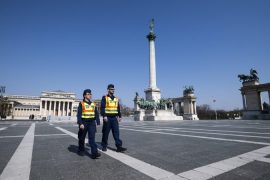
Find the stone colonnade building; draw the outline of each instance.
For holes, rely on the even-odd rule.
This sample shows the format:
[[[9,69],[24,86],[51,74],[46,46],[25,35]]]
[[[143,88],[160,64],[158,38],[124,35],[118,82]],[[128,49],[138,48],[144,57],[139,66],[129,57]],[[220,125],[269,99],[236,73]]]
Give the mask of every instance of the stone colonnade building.
[[[184,94],[184,96],[183,97],[173,98],[172,99],[174,113],[179,116],[183,116],[183,119],[186,120],[199,120],[198,115],[197,117],[196,100],[197,99],[194,95],[194,93],[187,93],[189,94]]]
[[[31,96],[13,95],[7,96],[11,106],[11,112],[9,117],[6,118],[11,119],[29,119],[32,114],[35,119],[41,120],[41,119],[45,120],[56,119],[60,120],[63,119],[72,119],[76,118],[77,110],[80,101],[83,101],[80,99],[76,99],[75,93],[70,93],[62,91],[43,91],[40,96]],[[93,100],[96,102],[98,109],[100,106],[100,100]]]

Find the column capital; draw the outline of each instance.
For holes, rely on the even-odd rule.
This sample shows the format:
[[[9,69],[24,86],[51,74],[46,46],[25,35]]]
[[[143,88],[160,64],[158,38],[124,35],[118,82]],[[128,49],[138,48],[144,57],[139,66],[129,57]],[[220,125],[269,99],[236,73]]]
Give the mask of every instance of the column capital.
[[[149,41],[155,41],[156,37],[157,36],[153,33],[155,32],[148,32],[150,33],[146,36]]]

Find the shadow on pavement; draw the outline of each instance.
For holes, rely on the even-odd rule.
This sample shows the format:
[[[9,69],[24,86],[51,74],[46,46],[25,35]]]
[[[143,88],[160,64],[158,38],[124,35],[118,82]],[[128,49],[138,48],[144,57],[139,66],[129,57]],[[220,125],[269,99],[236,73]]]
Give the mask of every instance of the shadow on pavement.
[[[101,151],[102,147],[101,142],[96,142],[98,149],[100,149]],[[109,149],[113,151],[116,151],[116,148],[113,148],[109,146],[107,146],[107,149]]]
[[[78,146],[74,145],[70,145],[68,148],[69,152],[75,153],[76,154],[80,156],[86,155],[87,156],[91,157],[91,154],[87,151],[91,150],[89,148],[85,148],[85,149],[84,153],[80,154],[78,154]]]

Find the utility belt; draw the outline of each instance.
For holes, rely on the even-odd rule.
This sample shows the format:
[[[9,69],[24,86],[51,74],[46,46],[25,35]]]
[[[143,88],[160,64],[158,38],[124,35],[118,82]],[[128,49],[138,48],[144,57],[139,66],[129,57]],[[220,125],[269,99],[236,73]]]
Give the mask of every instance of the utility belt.
[[[107,117],[117,117],[119,115],[117,114],[106,114]]]
[[[91,123],[95,121],[95,118],[82,118],[82,122],[85,123]]]

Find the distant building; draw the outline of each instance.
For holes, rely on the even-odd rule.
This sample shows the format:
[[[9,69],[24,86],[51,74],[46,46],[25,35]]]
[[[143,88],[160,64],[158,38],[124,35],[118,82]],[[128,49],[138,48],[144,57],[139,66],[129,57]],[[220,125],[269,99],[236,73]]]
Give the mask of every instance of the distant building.
[[[70,93],[62,91],[43,91],[40,96],[33,96],[13,95],[7,96],[11,107],[11,111],[7,119],[29,119],[31,116],[38,120],[45,119],[72,119],[76,118],[77,110],[79,103],[83,99],[76,99],[75,93]],[[100,100],[93,100],[96,102],[98,109],[100,106]]]

